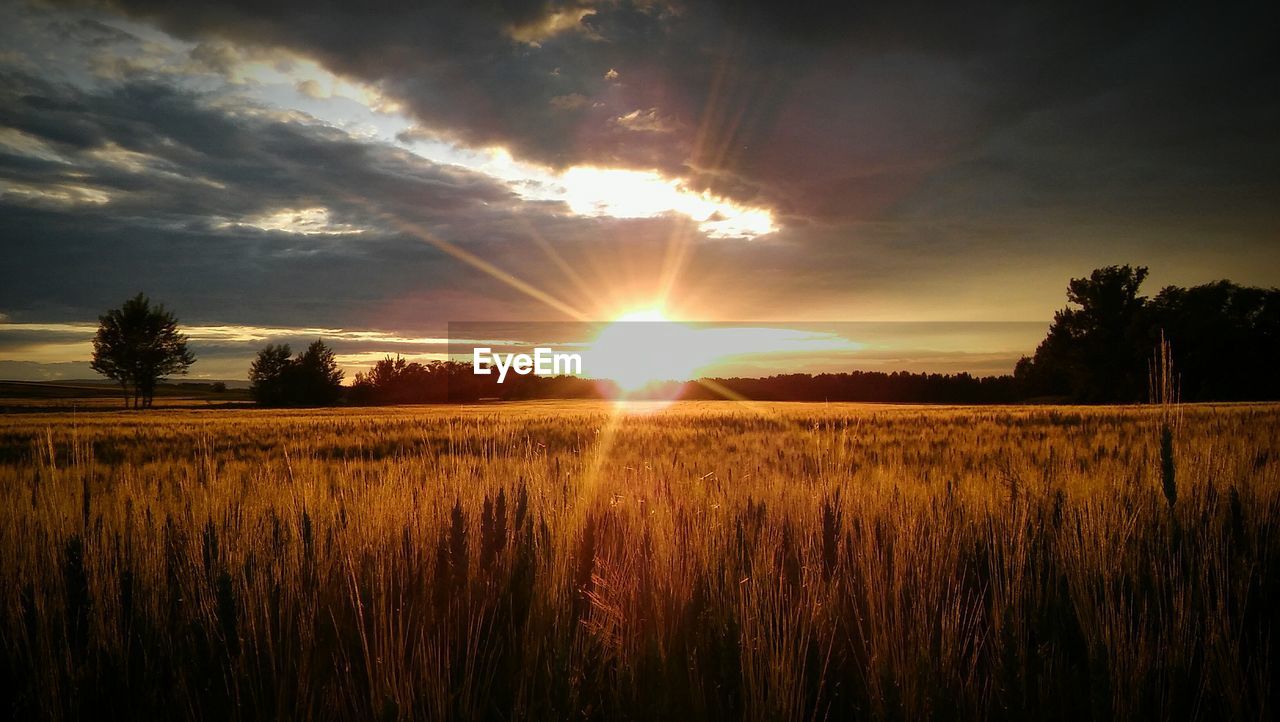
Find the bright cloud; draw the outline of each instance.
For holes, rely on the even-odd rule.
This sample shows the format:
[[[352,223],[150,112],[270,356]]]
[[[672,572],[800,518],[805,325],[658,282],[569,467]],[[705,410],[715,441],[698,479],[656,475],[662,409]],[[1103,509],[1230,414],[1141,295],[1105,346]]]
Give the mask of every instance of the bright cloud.
[[[328,208],[311,206],[310,208],[282,209],[268,213],[222,224],[225,227],[244,225],[268,231],[281,231],[306,235],[338,235],[363,233],[363,229],[348,224],[332,222]]]
[[[766,208],[745,206],[708,193],[692,190],[680,179],[668,178],[655,171],[582,166],[575,166],[560,172],[516,160],[505,149],[494,148],[467,152],[458,160],[460,164],[509,183],[515,192],[525,199],[564,202],[574,214],[587,217],[646,218],[671,213],[683,215],[698,223],[699,229],[710,238],[752,238],[777,231],[772,212]]]

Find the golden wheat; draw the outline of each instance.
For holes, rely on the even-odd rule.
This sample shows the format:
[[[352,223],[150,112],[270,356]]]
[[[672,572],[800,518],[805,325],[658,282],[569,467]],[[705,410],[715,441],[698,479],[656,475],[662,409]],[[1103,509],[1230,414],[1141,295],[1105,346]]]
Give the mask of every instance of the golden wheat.
[[[248,410],[10,415],[0,418],[0,679],[6,711],[18,718],[363,719],[598,719],[1264,718],[1276,708],[1271,651],[1280,582],[1280,408],[1268,405],[1188,407],[1171,442],[1178,472],[1176,501],[1162,490],[1161,411],[1142,408],[947,408],[687,402],[649,413],[619,413],[608,404],[548,402],[474,407],[273,412]]]

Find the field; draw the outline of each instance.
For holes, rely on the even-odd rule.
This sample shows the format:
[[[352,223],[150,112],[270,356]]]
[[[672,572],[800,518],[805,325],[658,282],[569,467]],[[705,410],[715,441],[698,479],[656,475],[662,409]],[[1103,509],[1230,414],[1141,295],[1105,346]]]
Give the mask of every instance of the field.
[[[0,380],[0,413],[11,412],[29,413],[61,411],[119,409],[124,405],[119,386],[115,383],[95,380],[58,382]],[[163,382],[156,387],[155,405],[174,408],[228,407],[252,402],[248,388],[230,388],[218,392],[209,382]]]
[[[1010,407],[956,408],[694,402],[619,412],[605,403],[549,403],[312,411],[184,410],[0,415],[0,705],[9,718],[393,719],[1265,719],[1277,714],[1276,657],[1280,613],[1280,406],[1187,406],[1175,417],[1154,408]],[[1162,452],[1162,423],[1171,423],[1170,445]]]

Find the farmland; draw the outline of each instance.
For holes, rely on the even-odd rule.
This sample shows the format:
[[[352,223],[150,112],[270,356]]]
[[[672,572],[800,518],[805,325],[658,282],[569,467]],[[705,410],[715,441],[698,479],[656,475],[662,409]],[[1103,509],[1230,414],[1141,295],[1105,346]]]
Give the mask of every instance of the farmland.
[[[0,704],[13,718],[348,719],[1263,719],[1276,712],[1275,656],[1280,619],[1280,406],[1186,405],[1173,418],[1170,450],[1161,456],[1161,426],[1170,416],[1152,407],[945,407],[706,402],[620,409],[603,402],[534,402],[470,406],[318,410],[185,409],[0,415]]]

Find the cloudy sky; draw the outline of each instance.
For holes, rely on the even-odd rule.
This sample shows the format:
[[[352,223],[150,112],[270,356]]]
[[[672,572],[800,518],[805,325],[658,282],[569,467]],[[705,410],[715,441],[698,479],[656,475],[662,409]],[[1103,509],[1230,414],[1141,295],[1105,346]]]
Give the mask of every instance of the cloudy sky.
[[[254,349],[269,341],[329,338],[352,371],[387,352],[423,357],[439,351],[450,321],[596,321],[655,306],[679,319],[762,322],[891,321],[921,324],[913,331],[857,343],[872,367],[1002,372],[1035,346],[1072,277],[1115,262],[1150,265],[1149,290],[1225,278],[1263,287],[1280,284],[1280,85],[1277,12],[1269,5],[1018,4],[967,3],[940,10],[910,1],[879,9],[806,2],[377,2],[326,4],[300,1],[41,3],[0,1],[0,378],[87,378],[88,342],[98,315],[141,289],[179,314],[200,357],[192,376],[242,379]]]

